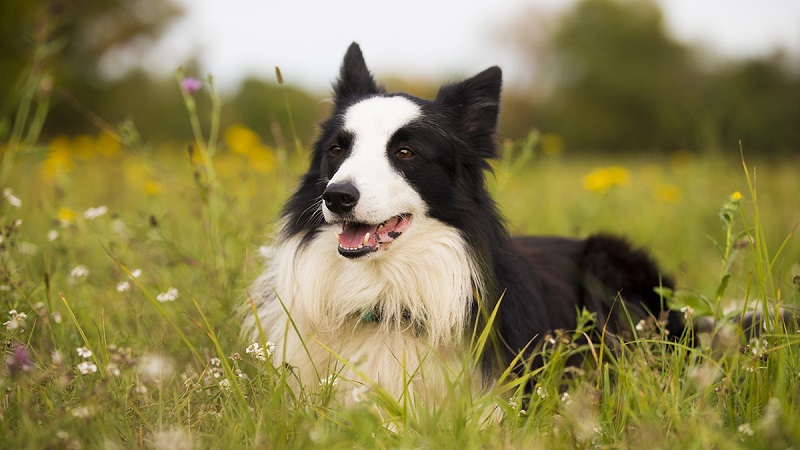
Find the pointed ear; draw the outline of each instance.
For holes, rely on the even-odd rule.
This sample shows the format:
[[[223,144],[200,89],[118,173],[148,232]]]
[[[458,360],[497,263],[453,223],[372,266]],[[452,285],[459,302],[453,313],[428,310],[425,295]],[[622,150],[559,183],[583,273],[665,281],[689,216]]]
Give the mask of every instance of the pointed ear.
[[[342,64],[338,81],[334,87],[334,101],[338,105],[344,101],[382,92],[382,89],[377,85],[369,71],[364,60],[362,53],[358,44],[354,42],[350,46],[347,51]]]
[[[435,101],[451,110],[462,126],[462,131],[474,140],[486,152],[492,153],[483,156],[488,157],[494,156],[494,144],[492,140],[495,132],[499,110],[500,93],[502,82],[502,72],[499,67],[493,66],[474,76],[461,82],[445,85],[440,88]],[[487,138],[490,142],[485,142]]]

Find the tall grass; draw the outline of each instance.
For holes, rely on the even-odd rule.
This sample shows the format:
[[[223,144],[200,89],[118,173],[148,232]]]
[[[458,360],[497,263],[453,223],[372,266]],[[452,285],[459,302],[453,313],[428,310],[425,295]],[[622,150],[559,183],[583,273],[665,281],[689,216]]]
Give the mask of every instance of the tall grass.
[[[455,374],[441,404],[414,404],[394,399],[377,390],[364,390],[353,406],[343,407],[331,393],[344,380],[328,379],[293,392],[290,371],[274,365],[265,349],[240,341],[238,308],[246,299],[246,286],[260,271],[259,251],[288,192],[286,181],[298,176],[307,162],[295,152],[274,148],[282,163],[259,173],[245,156],[230,149],[216,125],[220,109],[197,111],[192,95],[216,95],[210,82],[199,92],[185,92],[190,122],[196,124],[192,155],[182,143],[137,145],[129,138],[113,153],[103,135],[132,136],[129,126],[92,137],[68,137],[39,142],[40,119],[19,118],[33,127],[15,131],[3,146],[4,198],[0,199],[0,308],[5,365],[0,383],[0,448],[280,448],[284,447],[363,448],[787,448],[800,443],[798,334],[771,315],[775,307],[795,308],[800,300],[800,244],[791,235],[800,218],[800,162],[770,163],[743,166],[737,150],[724,159],[679,153],[665,160],[538,154],[538,135],[504,146],[506,160],[489,180],[514,232],[577,235],[606,230],[630,236],[633,243],[648,247],[680,284],[672,299],[692,322],[704,314],[718,320],[712,334],[696,337],[697,346],[671,341],[655,318],[635,324],[634,335],[615,348],[578,346],[593,317],[581,314],[579,331],[565,330],[545,339],[545,367],[535,374],[532,393],[519,389],[525,379],[504,376],[496,389],[478,395],[469,391],[469,360],[463,373]],[[769,317],[761,334],[751,341],[736,330],[736,317],[745,308],[757,308]],[[586,367],[569,368],[565,361],[577,351],[586,355]],[[210,114],[211,130],[201,130],[198,115]],[[46,144],[47,153],[33,151]]]

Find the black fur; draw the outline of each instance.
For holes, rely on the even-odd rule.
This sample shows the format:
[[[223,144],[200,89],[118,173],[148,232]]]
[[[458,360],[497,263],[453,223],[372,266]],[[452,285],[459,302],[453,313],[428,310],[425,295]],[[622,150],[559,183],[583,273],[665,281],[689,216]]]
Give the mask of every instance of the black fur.
[[[289,235],[313,236],[323,220],[315,211],[328,181],[341,163],[329,150],[338,145],[345,156],[352,146],[353,136],[342,129],[344,110],[356,102],[367,97],[401,95],[418,104],[423,112],[421,118],[400,129],[390,140],[388,153],[407,145],[415,150],[415,158],[393,161],[394,166],[419,193],[428,206],[432,217],[459,230],[477,258],[487,284],[487,290],[474,309],[474,319],[483,324],[486,313],[491,312],[502,296],[494,332],[502,364],[507,364],[524,348],[533,349],[540,338],[556,329],[568,330],[575,328],[578,309],[585,308],[596,314],[598,329],[617,334],[630,327],[625,308],[635,321],[650,314],[657,316],[666,308],[654,289],[659,286],[672,287],[671,279],[662,276],[648,255],[632,248],[622,239],[603,235],[580,239],[549,237],[510,237],[499,212],[486,187],[485,176],[490,167],[488,160],[498,156],[495,138],[502,77],[500,68],[492,67],[467,80],[443,86],[434,100],[429,101],[401,94],[386,94],[370,75],[358,46],[354,43],[347,51],[338,81],[334,87],[335,98],[331,117],[323,123],[320,135],[314,146],[313,159],[297,190],[285,207]],[[680,317],[668,312],[670,332],[680,337],[682,326]],[[487,360],[487,369],[496,362]]]

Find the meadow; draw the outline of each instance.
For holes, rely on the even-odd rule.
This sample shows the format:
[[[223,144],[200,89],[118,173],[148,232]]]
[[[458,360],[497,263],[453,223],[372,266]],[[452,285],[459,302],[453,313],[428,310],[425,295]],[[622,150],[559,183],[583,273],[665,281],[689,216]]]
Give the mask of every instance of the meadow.
[[[758,338],[747,339],[734,327],[742,309],[796,308],[800,300],[800,240],[792,235],[800,219],[800,160],[765,161],[737,147],[703,155],[680,150],[668,156],[570,154],[553,136],[532,133],[527,140],[502,142],[505,157],[488,180],[513,233],[579,236],[602,231],[628,236],[635,245],[648,248],[679,288],[666,296],[691,322],[704,315],[720,320],[713,337],[701,336],[697,346],[668,342],[657,321],[638,322],[622,350],[577,348],[571,330],[557,335],[544,351],[547,362],[530,397],[521,397],[513,378],[480,397],[464,391],[456,378],[443,404],[413,406],[373,391],[361,391],[354,406],[342,407],[330,393],[341,380],[324,380],[295,394],[287,386],[288,369],[272,364],[268,343],[244,342],[238,335],[248,283],[259,273],[261,253],[283,203],[308,161],[308,147],[297,141],[268,145],[243,124],[218,129],[219,108],[198,112],[192,96],[206,94],[183,85],[188,122],[195,132],[195,142],[143,142],[131,124],[105,128],[96,135],[58,136],[45,140],[36,137],[36,118],[23,120],[4,147],[0,207],[0,310],[4,365],[0,382],[0,447],[5,448],[688,448],[785,448],[800,445],[800,335],[770,317]],[[563,367],[567,356],[584,351],[590,363],[579,369]]]

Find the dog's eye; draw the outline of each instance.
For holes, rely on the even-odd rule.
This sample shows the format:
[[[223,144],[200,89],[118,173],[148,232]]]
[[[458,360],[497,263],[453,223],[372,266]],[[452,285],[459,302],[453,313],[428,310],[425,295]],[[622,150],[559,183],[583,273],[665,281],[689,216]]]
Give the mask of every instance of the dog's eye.
[[[395,154],[396,157],[400,159],[408,159],[413,157],[414,153],[410,150],[406,148],[400,148]]]
[[[329,152],[331,156],[337,157],[342,155],[343,151],[341,147],[337,145],[333,145],[329,148]]]

